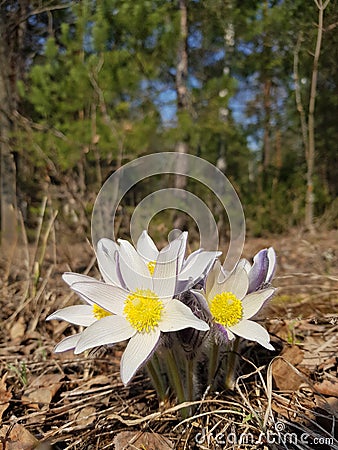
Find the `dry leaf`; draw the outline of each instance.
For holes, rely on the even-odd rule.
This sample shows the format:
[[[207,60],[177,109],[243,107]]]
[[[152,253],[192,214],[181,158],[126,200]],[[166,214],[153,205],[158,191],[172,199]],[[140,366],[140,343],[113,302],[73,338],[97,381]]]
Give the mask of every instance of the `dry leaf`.
[[[320,383],[316,383],[314,386],[317,392],[321,393],[321,394],[329,396],[338,397],[338,382],[329,380],[324,380]]]
[[[334,433],[336,439],[338,439],[338,431],[336,425],[338,417],[338,399],[335,397],[328,397],[324,399],[321,395],[315,394],[316,402],[319,405],[316,409],[317,413],[316,418],[317,423],[325,429],[330,433]]]
[[[2,416],[4,412],[8,407],[9,405],[9,401],[12,397],[12,394],[9,392],[7,390],[5,381],[6,377],[7,374],[5,374],[1,380],[0,383],[0,421],[2,418]]]
[[[338,418],[338,401],[336,397],[328,397],[324,399],[323,397],[318,395],[319,394],[315,394],[316,404],[317,402],[318,407],[330,414]]]
[[[64,377],[60,374],[47,374],[39,377],[34,380],[28,387],[22,397],[22,401],[29,404],[30,407],[37,409],[44,406],[49,405],[52,399],[61,386],[63,384],[59,381]]]
[[[26,330],[26,327],[24,317],[20,316],[18,319],[10,329],[10,336],[12,340],[16,342],[20,342],[24,335]]]
[[[12,428],[8,425],[4,425],[0,430],[0,450],[32,450],[36,448],[38,441],[29,431],[20,424],[15,424]]]
[[[157,433],[124,431],[117,434],[114,439],[113,442],[115,446],[115,450],[133,450],[137,449],[158,450],[170,450],[174,448],[173,442],[164,436]]]
[[[318,366],[318,370],[322,370],[325,371],[336,368],[338,364],[338,357],[336,356],[334,356],[324,361]]]
[[[304,381],[302,377],[297,374],[286,362],[281,359],[276,359],[272,364],[272,373],[273,379],[276,385],[279,390],[297,390],[303,381]],[[303,359],[303,351],[297,346],[291,346],[284,349],[280,356],[282,356],[286,361],[290,362],[293,366],[297,366]]]
[[[85,407],[72,417],[69,417],[72,419],[76,421],[76,426],[85,428],[95,421],[96,417],[95,415],[96,409],[97,408],[93,407],[87,406],[89,407]]]

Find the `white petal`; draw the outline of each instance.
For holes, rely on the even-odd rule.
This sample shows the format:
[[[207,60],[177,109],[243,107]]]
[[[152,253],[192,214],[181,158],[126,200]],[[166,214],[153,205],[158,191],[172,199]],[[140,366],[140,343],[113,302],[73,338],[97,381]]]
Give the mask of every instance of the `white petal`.
[[[125,385],[129,382],[136,372],[147,360],[155,348],[158,342],[160,335],[160,331],[157,327],[153,332],[145,333],[138,333],[131,338],[122,356],[121,361],[121,377],[122,381]]]
[[[217,257],[220,256],[221,252],[215,252],[203,251],[198,253],[194,252],[195,254],[193,258],[191,258],[188,264],[184,265],[183,270],[179,274],[179,280],[187,280],[191,279],[195,282],[199,281],[207,272],[210,268],[210,267],[214,262]]]
[[[208,309],[208,304],[206,299],[206,295],[204,291],[202,290],[195,290],[193,288],[190,292],[195,296],[199,303],[201,307],[201,309]]]
[[[249,340],[255,341],[262,345],[265,348],[273,350],[273,346],[269,343],[270,337],[268,333],[265,328],[255,322],[248,320],[244,319],[236,325],[230,327],[231,332],[239,336]]]
[[[176,285],[177,279],[177,271],[178,257],[181,247],[181,242],[178,240],[174,240],[166,247],[165,251],[163,250],[160,252],[157,259],[153,276],[153,288],[157,295],[162,298],[172,298],[175,292]]]
[[[188,255],[188,256],[185,260],[182,267],[182,271],[183,271],[188,267],[194,263],[195,259],[198,255],[199,254],[204,251],[203,249],[199,248],[200,249],[196,250]]]
[[[185,255],[186,251],[187,241],[188,236],[188,232],[184,232],[176,239],[181,242],[181,246],[178,257],[178,272],[180,272],[183,265]]]
[[[59,343],[55,346],[54,351],[56,353],[72,350],[75,348],[80,338],[81,334],[81,333],[64,338],[60,343]]]
[[[174,261],[172,260],[177,261],[179,257],[182,250],[182,240],[178,239],[176,239],[171,242],[164,248],[160,251],[158,257],[156,261],[160,263],[164,263]]]
[[[159,324],[160,330],[163,332],[169,332],[181,330],[187,328],[194,328],[198,330],[205,331],[209,330],[209,327],[207,323],[197,318],[192,312],[189,307],[185,305],[178,300],[173,299],[165,303],[165,308],[162,314],[161,322]]]
[[[269,288],[249,294],[242,300],[243,312],[243,319],[249,319],[255,315],[262,307],[267,300],[272,296],[275,290],[274,288]]]
[[[97,320],[93,314],[93,306],[85,305],[73,305],[75,306],[70,306],[59,310],[55,312],[48,316],[46,320],[64,320],[68,322],[76,325],[89,326]]]
[[[217,294],[213,292],[216,288],[218,277],[221,270],[221,264],[219,260],[216,260],[213,266],[209,272],[207,278],[206,277],[205,287],[206,297],[209,299],[211,299]]]
[[[120,282],[117,273],[117,260],[116,255],[119,251],[119,247],[117,243],[107,238],[103,238],[98,241],[97,247],[97,257],[99,268],[103,278],[106,283],[111,283],[115,284],[119,286]]]
[[[176,285],[177,279],[176,271],[177,267],[177,260],[175,260],[170,262],[161,264],[162,263],[156,264],[154,273],[152,281],[153,281],[153,291],[161,298],[165,298],[170,299],[174,296],[175,292]]]
[[[226,329],[226,332],[228,336],[229,341],[231,341],[235,339],[235,335],[228,329]]]
[[[143,258],[147,261],[156,261],[156,260],[158,256],[159,252],[156,246],[153,241],[148,234],[146,230],[144,230],[138,239],[136,247],[137,251],[141,256]]]
[[[92,277],[84,275],[71,272],[66,272],[62,275],[62,279],[70,286],[74,283],[76,282],[87,281],[89,282],[94,281],[92,282],[98,281]]]
[[[245,269],[248,275],[250,271],[252,266],[251,265],[249,261],[243,258],[243,259],[240,260],[237,265],[240,269],[241,267]]]
[[[237,266],[234,270],[229,276],[222,284],[222,292],[232,292],[239,300],[243,299],[246,294],[248,290],[249,284],[249,280],[248,275],[243,267],[239,267]]]
[[[268,283],[271,281],[275,273],[276,267],[276,255],[274,250],[271,246],[269,249],[268,247],[268,255],[269,265],[268,270],[265,281]]]
[[[124,303],[129,293],[125,290],[119,287],[107,284],[99,281],[93,282],[77,282],[72,284],[71,288],[82,297],[86,299],[86,301],[97,304],[104,309],[115,314],[122,315],[124,307]]]
[[[83,331],[75,349],[74,353],[78,354],[88,349],[96,347],[101,345],[112,344],[126,340],[133,336],[136,331],[124,317],[111,315],[103,318],[97,321]]]
[[[152,289],[153,285],[151,276],[148,268],[146,264],[141,257],[134,248],[128,241],[123,240],[119,240],[120,246],[119,262],[121,274],[123,279],[127,286],[130,291],[134,291],[137,289]]]

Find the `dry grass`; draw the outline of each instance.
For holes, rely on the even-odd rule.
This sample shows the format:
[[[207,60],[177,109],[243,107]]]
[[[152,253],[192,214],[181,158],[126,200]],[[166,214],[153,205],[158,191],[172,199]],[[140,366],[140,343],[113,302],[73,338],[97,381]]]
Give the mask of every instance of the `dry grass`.
[[[32,442],[27,448],[42,448],[42,442],[49,444],[44,448],[85,450],[114,448],[239,449],[338,449],[337,432],[338,403],[337,380],[337,312],[338,274],[336,264],[338,257],[337,234],[332,232],[315,237],[300,238],[296,233],[283,238],[249,240],[244,253],[249,257],[262,247],[273,244],[279,256],[279,272],[275,284],[281,287],[277,297],[259,318],[268,327],[277,351],[272,354],[250,343],[243,346],[234,390],[203,394],[203,398],[189,405],[194,411],[189,419],[181,420],[180,409],[188,405],[175,405],[174,398],[160,405],[147,377],[140,372],[127,388],[121,384],[118,371],[122,347],[117,345],[107,353],[94,358],[76,357],[70,353],[55,355],[52,351],[55,342],[76,330],[63,323],[45,323],[45,317],[58,308],[74,303],[76,299],[61,281],[61,274],[68,269],[98,277],[92,252],[88,243],[73,245],[57,245],[53,225],[56,216],[51,211],[45,225],[41,224],[34,247],[18,247],[10,260],[2,264],[1,308],[0,383],[0,416],[2,420],[0,436],[0,449],[14,449],[13,431],[21,424],[19,432],[22,440],[26,429]],[[305,432],[308,436],[308,442],[299,441]],[[279,438],[275,431],[279,427],[281,431]],[[297,442],[286,442],[288,437]]]

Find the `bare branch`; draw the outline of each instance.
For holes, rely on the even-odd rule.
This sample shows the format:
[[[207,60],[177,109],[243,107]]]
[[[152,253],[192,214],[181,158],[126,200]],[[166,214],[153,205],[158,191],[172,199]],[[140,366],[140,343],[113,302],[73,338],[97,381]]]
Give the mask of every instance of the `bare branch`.
[[[315,121],[314,117],[316,96],[317,92],[318,70],[319,58],[320,56],[323,31],[324,9],[329,5],[329,0],[326,0],[324,4],[323,4],[322,0],[314,0],[318,10],[318,21],[317,36],[314,56],[310,92],[310,96],[308,114],[308,153],[306,158],[307,166],[307,182],[306,205],[306,218],[305,216],[306,227],[311,231],[313,231],[313,210],[314,206],[313,183],[313,179],[315,159]]]
[[[300,116],[301,127],[303,143],[305,152],[306,159],[308,159],[308,135],[306,119],[305,113],[302,102],[301,94],[301,90],[299,80],[299,69],[298,71],[299,63],[299,54],[301,46],[303,39],[303,31],[299,32],[297,41],[294,52],[293,71],[295,87],[295,95],[297,110],[299,112]]]

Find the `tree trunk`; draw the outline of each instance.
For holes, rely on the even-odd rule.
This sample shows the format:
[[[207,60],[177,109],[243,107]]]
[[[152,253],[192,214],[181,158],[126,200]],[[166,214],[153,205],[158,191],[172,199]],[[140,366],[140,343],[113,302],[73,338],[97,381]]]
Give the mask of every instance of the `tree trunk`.
[[[25,48],[27,37],[27,16],[31,2],[27,0],[21,0],[17,2],[1,2],[0,7],[0,167],[0,210],[1,214],[0,229],[1,256],[4,262],[8,274],[15,251],[18,238],[19,217],[17,209],[16,174],[16,166],[14,158],[16,124],[14,117],[18,107],[18,96],[17,83],[23,76],[26,67]],[[12,3],[13,8],[8,6]]]
[[[187,87],[188,67],[188,45],[187,41],[188,37],[188,7],[187,9],[188,0],[179,0],[180,20],[180,33],[177,58],[176,75],[177,114],[188,111],[188,91]],[[189,150],[188,144],[186,140],[183,139],[176,143],[175,150],[178,153],[183,154],[187,154]],[[175,188],[185,190],[187,185],[187,177],[183,175],[176,175],[175,180]],[[177,214],[174,220],[174,228],[183,229],[185,225],[185,220],[183,214]],[[186,173],[187,169],[184,163],[185,161],[178,158],[177,163],[176,171],[182,173]]]
[[[16,173],[15,165],[13,155],[11,149],[11,140],[12,124],[11,117],[14,106],[14,97],[12,89],[11,77],[10,50],[8,46],[8,40],[6,18],[1,13],[0,22],[0,124],[0,163],[1,167],[0,174],[0,187],[1,219],[1,250],[2,256],[8,256],[7,251],[15,245],[17,237]]]
[[[315,108],[315,102],[317,91],[318,67],[319,59],[321,50],[321,46],[323,31],[323,25],[324,11],[329,4],[329,0],[325,0],[324,4],[322,0],[314,0],[318,9],[318,25],[316,45],[314,56],[311,84],[308,117],[308,153],[306,157],[307,169],[306,179],[307,181],[305,218],[305,225],[308,230],[313,233],[314,231],[314,202],[313,183],[313,179],[315,164],[315,120],[314,116]]]
[[[264,125],[263,148],[263,168],[265,172],[271,164],[271,123],[270,125],[271,117],[271,79],[267,78],[264,82],[263,95],[264,121]]]

